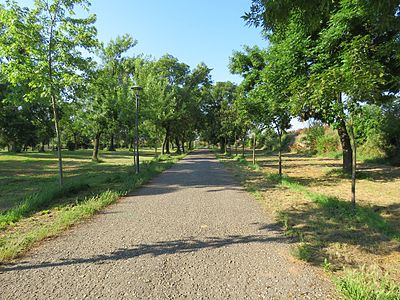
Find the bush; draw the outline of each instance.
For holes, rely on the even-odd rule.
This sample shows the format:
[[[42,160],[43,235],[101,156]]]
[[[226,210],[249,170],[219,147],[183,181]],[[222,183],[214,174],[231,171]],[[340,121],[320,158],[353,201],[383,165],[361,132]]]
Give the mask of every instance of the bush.
[[[317,154],[324,154],[334,152],[340,149],[340,141],[336,131],[327,126],[325,126],[319,122],[314,122],[311,126],[300,133],[295,144],[291,148],[298,152],[310,154],[312,155]]]
[[[321,154],[326,153],[337,151],[339,148],[339,140],[337,134],[331,130],[325,130],[325,131],[324,135],[320,136],[317,138],[315,148],[317,152]]]

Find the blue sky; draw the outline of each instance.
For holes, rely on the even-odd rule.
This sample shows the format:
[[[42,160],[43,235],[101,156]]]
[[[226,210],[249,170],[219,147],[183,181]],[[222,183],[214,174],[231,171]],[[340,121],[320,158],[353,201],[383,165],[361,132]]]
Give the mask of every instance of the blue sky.
[[[230,74],[228,68],[229,58],[234,50],[241,50],[243,45],[266,47],[267,43],[262,37],[258,28],[248,27],[240,17],[250,9],[251,0],[112,0],[92,0],[90,12],[97,15],[96,26],[98,30],[98,36],[101,41],[107,42],[119,35],[129,33],[138,41],[138,45],[132,50],[134,54],[145,54],[158,58],[167,53],[176,57],[193,68],[202,61],[213,69],[212,76],[214,81],[225,81],[229,80],[238,83],[242,80],[240,76]],[[16,0],[21,6],[29,6],[33,5],[33,0]]]
[[[262,39],[259,29],[248,27],[240,17],[248,10],[251,4],[250,0],[203,0],[199,1],[191,0],[118,0],[111,1],[100,0],[94,0],[90,11],[97,15],[97,24],[99,39],[105,42],[119,35],[128,33],[138,40],[138,45],[134,48],[134,53],[143,53],[158,58],[164,54],[168,53],[176,57],[181,61],[194,67],[201,62],[205,62],[212,70],[213,81],[224,81],[228,80],[239,82],[242,78],[230,74],[227,66],[233,50],[241,50],[242,45],[252,45],[267,46],[266,41]]]

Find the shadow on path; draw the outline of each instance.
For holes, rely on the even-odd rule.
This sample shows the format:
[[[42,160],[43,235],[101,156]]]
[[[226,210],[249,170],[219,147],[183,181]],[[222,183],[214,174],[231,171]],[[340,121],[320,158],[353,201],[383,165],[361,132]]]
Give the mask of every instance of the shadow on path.
[[[183,239],[168,241],[163,241],[147,244],[142,244],[128,248],[120,248],[108,254],[103,254],[88,258],[80,258],[64,259],[54,262],[43,262],[35,264],[27,263],[22,262],[16,265],[11,264],[0,267],[0,273],[12,271],[58,267],[85,264],[100,264],[115,261],[125,260],[138,257],[145,255],[150,255],[154,257],[162,255],[171,255],[179,253],[183,253],[222,248],[233,245],[256,243],[272,243],[276,242],[291,243],[291,239],[281,236],[252,235],[246,236],[230,235],[224,238],[214,237],[208,237],[202,240],[198,239]],[[260,228],[265,230],[265,227]]]

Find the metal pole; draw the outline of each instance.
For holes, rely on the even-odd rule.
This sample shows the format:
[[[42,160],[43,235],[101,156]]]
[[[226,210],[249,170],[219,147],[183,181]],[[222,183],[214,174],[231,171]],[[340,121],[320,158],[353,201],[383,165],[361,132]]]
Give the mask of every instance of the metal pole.
[[[136,163],[135,161],[136,167],[136,174],[139,174],[140,169],[139,168],[139,130],[138,126],[139,104],[139,91],[136,91],[136,107],[135,126],[135,141]]]

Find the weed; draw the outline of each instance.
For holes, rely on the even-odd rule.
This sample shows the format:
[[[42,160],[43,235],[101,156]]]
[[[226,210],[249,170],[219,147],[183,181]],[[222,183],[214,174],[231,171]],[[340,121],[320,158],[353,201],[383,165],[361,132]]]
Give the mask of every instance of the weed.
[[[332,265],[327,258],[324,258],[324,260],[322,264],[322,266],[325,272],[331,272],[332,270]]]
[[[336,281],[336,285],[345,298],[349,300],[362,300],[366,299],[371,300],[396,300],[400,299],[400,286],[391,280],[388,275],[377,269],[369,270],[362,268],[361,271],[347,271],[345,275]]]
[[[301,260],[306,261],[311,261],[311,260],[313,253],[312,247],[308,243],[304,242],[302,242],[297,246],[292,248],[292,255]]]

